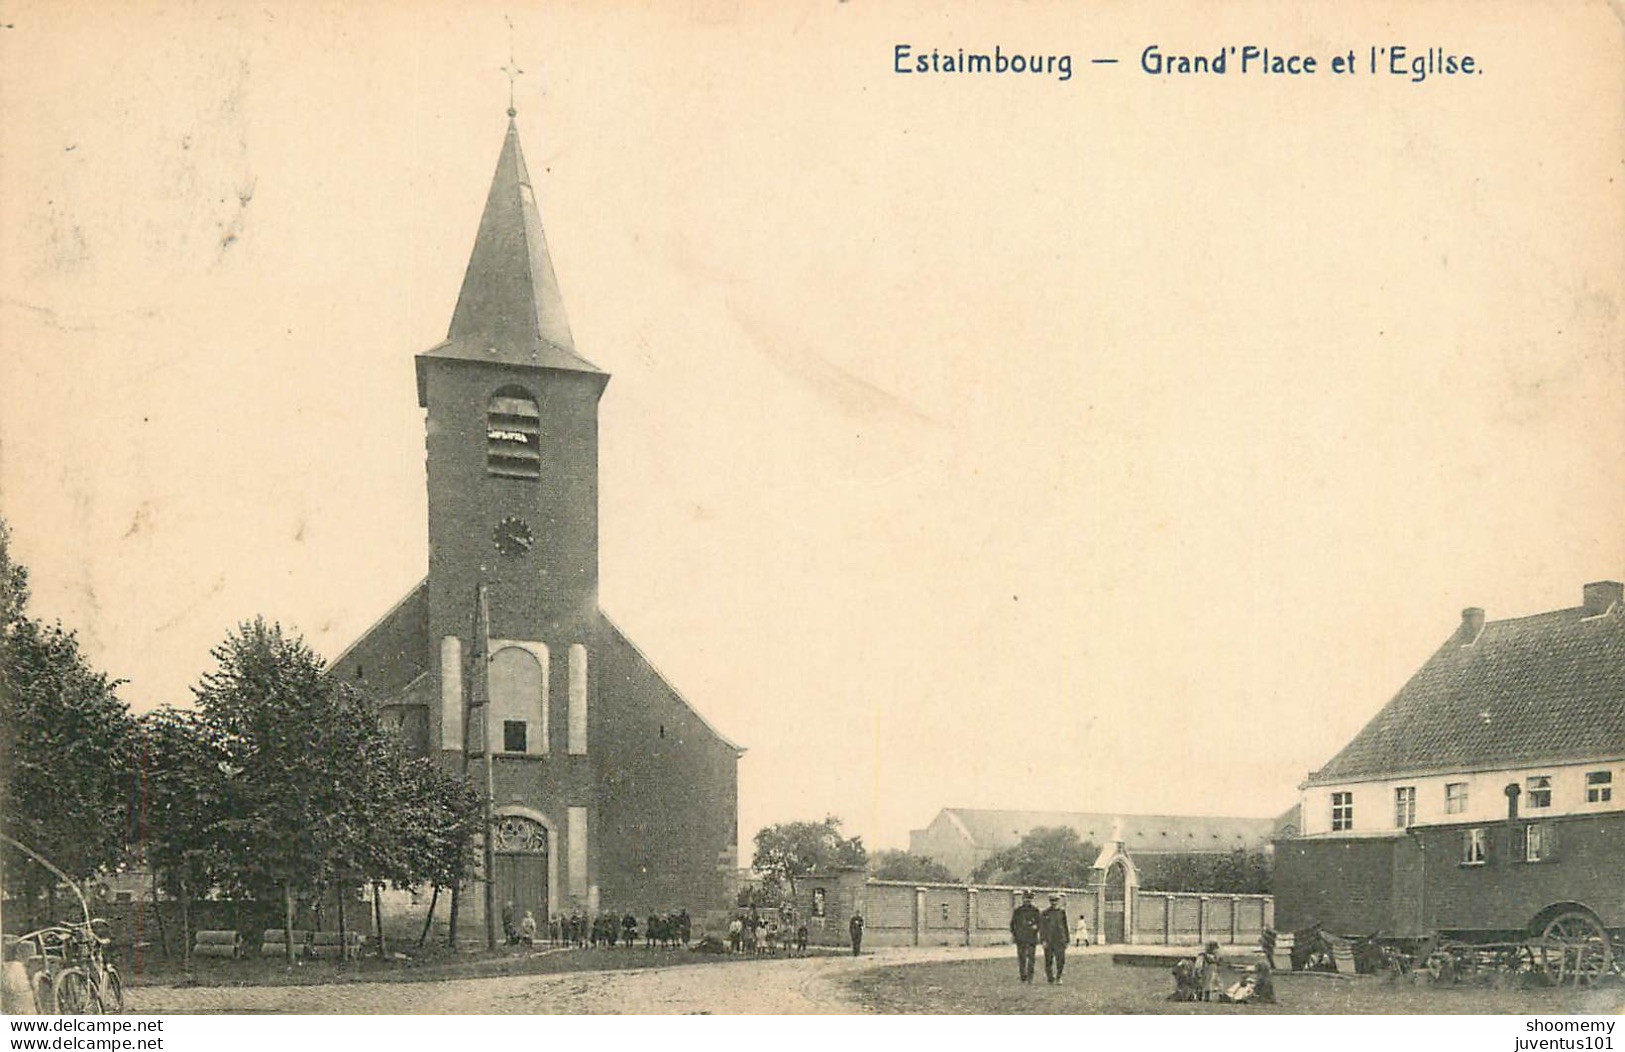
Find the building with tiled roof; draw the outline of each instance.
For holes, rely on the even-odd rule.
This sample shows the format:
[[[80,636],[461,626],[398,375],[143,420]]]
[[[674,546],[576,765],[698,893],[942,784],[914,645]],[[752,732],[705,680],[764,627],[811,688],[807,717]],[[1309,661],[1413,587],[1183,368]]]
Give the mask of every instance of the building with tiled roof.
[[[1064,827],[1074,830],[1081,840],[1100,847],[1119,841],[1127,853],[1142,861],[1164,855],[1213,855],[1262,850],[1279,831],[1281,819],[1195,816],[1137,815],[1092,812],[1028,811],[960,808],[945,808],[923,829],[910,831],[910,852],[937,860],[963,879],[990,856],[1014,845],[1034,829]]]
[[[1441,933],[1454,938],[1507,941],[1539,935],[1553,976],[1591,981],[1608,971],[1611,939],[1625,940],[1625,719],[1625,585],[1605,580],[1585,585],[1580,606],[1492,622],[1478,608],[1466,609],[1455,631],[1353,740],[1301,784],[1301,835],[1277,840],[1272,879],[1278,927],[1289,930],[1318,923],[1335,932],[1420,940]]]
[[[1625,590],[1618,581],[1586,584],[1581,606],[1506,620],[1486,621],[1483,609],[1468,608],[1455,632],[1345,748],[1303,782],[1303,833],[1307,835],[1382,835],[1414,825],[1496,819],[1506,815],[1508,785],[1518,784],[1522,811],[1554,815],[1620,808],[1625,798],[1625,656]]]

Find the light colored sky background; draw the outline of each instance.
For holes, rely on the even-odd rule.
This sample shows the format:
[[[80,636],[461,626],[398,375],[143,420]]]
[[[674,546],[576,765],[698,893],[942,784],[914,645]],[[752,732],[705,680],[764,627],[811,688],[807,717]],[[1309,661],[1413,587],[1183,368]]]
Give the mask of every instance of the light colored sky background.
[[[578,348],[614,376],[602,404],[602,604],[706,716],[749,750],[741,766],[741,840],[769,821],[837,814],[874,846],[899,846],[944,805],[1270,815],[1383,704],[1473,604],[1500,618],[1578,604],[1582,582],[1625,575],[1625,101],[1620,23],[1605,4],[1008,4],[696,3],[514,3],[521,130]],[[422,431],[411,358],[444,336],[505,126],[507,31],[498,5],[5,3],[0,42],[0,506],[33,573],[36,612],[71,623],[136,708],[187,700],[212,644],[255,613],[282,620],[331,658],[420,578],[426,565]],[[1323,56],[1389,42],[1475,54],[1481,77],[1150,78],[1135,64],[1147,43],[1190,52],[1251,43]],[[894,44],[1071,53],[1073,80],[897,76]]]

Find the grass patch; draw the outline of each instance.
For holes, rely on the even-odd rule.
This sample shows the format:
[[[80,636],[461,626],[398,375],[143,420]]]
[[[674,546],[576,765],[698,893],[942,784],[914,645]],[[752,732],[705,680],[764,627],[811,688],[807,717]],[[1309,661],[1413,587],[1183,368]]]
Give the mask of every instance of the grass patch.
[[[1367,976],[1349,977],[1275,973],[1278,1005],[1236,1005],[1221,1003],[1179,1003],[1166,1000],[1174,988],[1169,969],[1113,965],[1108,957],[1094,955],[1069,958],[1064,985],[1047,985],[1040,974],[1032,985],[1019,984],[1013,951],[1009,958],[887,967],[861,973],[849,981],[849,988],[868,1012],[891,1014],[1192,1014],[1204,1015],[1305,1014],[1494,1014],[1613,1013],[1625,1008],[1625,988],[1616,982],[1593,989],[1439,986]]]

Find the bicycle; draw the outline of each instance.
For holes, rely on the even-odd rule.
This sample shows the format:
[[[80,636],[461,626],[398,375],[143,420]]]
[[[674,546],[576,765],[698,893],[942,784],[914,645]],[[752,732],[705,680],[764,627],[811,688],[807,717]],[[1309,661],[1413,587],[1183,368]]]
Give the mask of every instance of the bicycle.
[[[46,964],[45,981],[40,984],[37,998],[50,1001],[40,1005],[41,1011],[74,1015],[124,1011],[125,1005],[122,978],[117,967],[106,960],[104,947],[111,941],[98,932],[95,926],[108,924],[104,919],[96,918],[80,923],[65,923],[30,933],[22,938],[37,945]]]

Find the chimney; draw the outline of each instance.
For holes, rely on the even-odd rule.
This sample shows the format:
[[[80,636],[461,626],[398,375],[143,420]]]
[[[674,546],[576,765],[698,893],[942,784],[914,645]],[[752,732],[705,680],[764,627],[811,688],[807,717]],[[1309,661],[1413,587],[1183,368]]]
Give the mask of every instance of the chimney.
[[[1615,581],[1600,581],[1583,585],[1583,617],[1590,617],[1603,615],[1625,600],[1625,584]]]
[[[1485,611],[1481,608],[1471,607],[1463,610],[1461,623],[1457,636],[1458,644],[1462,646],[1472,645],[1477,640],[1483,629],[1485,621]]]

